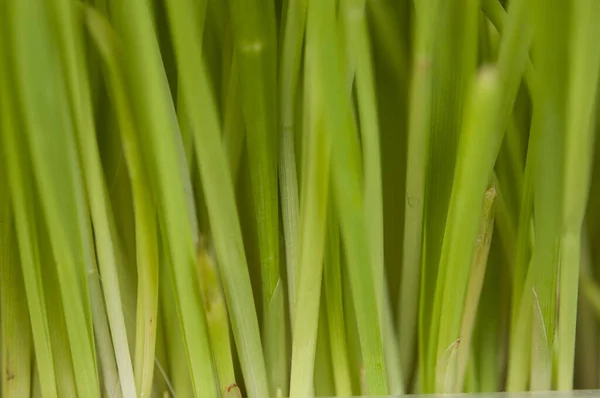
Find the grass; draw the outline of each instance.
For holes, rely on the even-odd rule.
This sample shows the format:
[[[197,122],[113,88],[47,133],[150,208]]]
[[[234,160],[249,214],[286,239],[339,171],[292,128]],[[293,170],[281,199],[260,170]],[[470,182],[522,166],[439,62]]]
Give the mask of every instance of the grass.
[[[599,6],[595,0],[418,0],[7,0],[0,3],[0,231],[0,395],[4,397],[287,397],[552,390],[600,388],[598,338],[600,314],[600,224],[599,87],[600,81]]]

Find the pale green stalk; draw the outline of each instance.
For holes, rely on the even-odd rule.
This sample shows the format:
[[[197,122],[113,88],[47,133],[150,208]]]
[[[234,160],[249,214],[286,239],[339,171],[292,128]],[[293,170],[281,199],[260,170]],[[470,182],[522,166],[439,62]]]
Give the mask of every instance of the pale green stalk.
[[[216,267],[206,248],[201,241],[198,257],[198,269],[200,282],[208,329],[219,386],[220,393],[223,397],[230,389],[236,386],[228,321],[227,316],[227,310],[223,296]]]
[[[156,331],[158,304],[158,245],[154,206],[138,146],[131,110],[124,88],[122,73],[119,64],[118,41],[112,29],[101,16],[90,8],[86,8],[86,24],[105,63],[116,111],[124,148],[124,154],[131,182],[135,218],[137,267],[138,271],[138,286],[135,361],[135,383],[141,396],[149,396],[151,392],[154,367],[154,352],[156,341]]]
[[[365,207],[365,215],[370,257],[370,261],[373,271],[377,296],[377,305],[384,348],[390,393],[396,395],[404,393],[402,373],[400,366],[400,361],[394,328],[392,323],[391,310],[385,277],[384,257],[383,193],[382,184],[380,143],[380,135],[374,84],[373,67],[371,57],[370,39],[368,35],[365,13],[365,0],[346,0],[344,4],[344,19],[345,29],[348,34],[347,42],[352,44],[353,49],[349,55],[353,57],[356,67],[355,76],[357,92],[360,124],[363,148]]]
[[[457,377],[455,381],[454,392],[463,392],[463,384],[465,381],[465,376],[469,371],[468,367],[472,365],[473,355],[473,350],[472,345],[474,328],[480,303],[480,299],[485,277],[494,225],[496,190],[494,186],[487,190],[485,196],[483,214],[479,226],[472,266],[471,267],[460,330],[461,348],[458,352],[457,365]]]
[[[287,272],[289,311],[292,329],[295,317],[295,305],[298,269],[300,205],[299,200],[294,128],[295,124],[296,94],[301,62],[301,55],[305,29],[307,6],[307,0],[290,0],[287,8],[281,53],[279,76],[281,124],[281,134],[279,166],[279,180]]]
[[[329,335],[335,392],[339,396],[352,396],[352,388],[348,352],[345,319],[344,321],[342,286],[340,251],[341,252],[338,222],[335,216],[334,207],[330,205],[328,218],[327,237],[327,244],[325,252],[324,269],[325,302],[327,309],[327,323]]]
[[[169,14],[182,80],[182,87],[186,103],[193,109],[200,109],[204,111],[189,114],[195,136],[194,141],[212,232],[237,349],[248,394],[251,398],[268,397],[268,385],[256,314],[237,210],[235,205],[232,178],[228,168],[226,156],[222,146],[220,129],[214,102],[211,96],[205,68],[200,53],[200,42],[189,38],[195,37],[193,31],[195,25],[194,16],[186,12],[185,2],[170,2],[169,7]],[[283,306],[283,294],[280,302]]]
[[[223,126],[223,140],[228,160],[229,166],[234,184],[237,180],[240,162],[242,157],[242,153],[244,148],[245,134],[242,111],[240,103],[240,91],[239,76],[235,54],[235,51],[231,61],[230,74],[228,81]]]
[[[79,170],[79,161],[77,156],[67,93],[62,85],[65,71],[61,68],[58,48],[54,45],[49,17],[48,3],[32,1],[13,2],[11,28],[14,39],[13,56],[16,66],[15,71],[16,85],[22,107],[24,134],[27,138],[38,190],[55,260],[57,269],[78,394],[90,398],[98,397],[100,393],[93,335],[89,293],[84,252],[85,236],[84,220],[86,216],[83,183]],[[52,96],[39,96],[40,91],[52,92]]]
[[[17,245],[6,177],[4,167],[0,165],[0,279],[3,283],[0,287],[0,351],[1,355],[0,370],[2,377],[0,392],[4,398],[17,398],[30,396],[32,369],[32,351],[31,332],[26,303],[23,299],[25,292],[17,249]]]
[[[579,0],[573,2],[569,62],[569,81],[566,123],[566,137],[562,233],[560,247],[560,294],[558,334],[558,365],[557,386],[558,390],[573,390],[573,383],[580,255],[581,251],[581,236],[588,198],[592,166],[595,135],[595,104],[600,66],[600,41],[593,39],[600,36],[600,3],[592,0]]]
[[[478,78],[466,107],[459,147],[454,181],[440,261],[440,270],[445,269],[445,285],[443,290],[437,349],[437,359],[457,340],[462,344],[461,323],[463,317],[469,277],[476,247],[479,225],[484,214],[485,189],[491,178],[494,164],[502,141],[503,133],[499,126],[497,110],[501,101],[499,81],[495,70],[483,70]],[[437,364],[436,374],[444,376],[443,380],[436,376],[436,391],[453,392],[452,385],[450,391],[446,391],[446,376],[456,374],[458,363],[449,360],[446,370],[442,372]],[[444,390],[439,390],[442,385]]]
[[[16,114],[13,101],[10,100],[9,87],[13,87],[10,82],[7,62],[5,58],[0,63],[0,133],[3,163],[1,167],[6,170],[8,183],[5,189],[10,193],[21,267],[23,276],[27,306],[32,329],[33,345],[36,360],[35,367],[39,376],[40,392],[47,398],[57,397],[56,377],[48,318],[37,239],[37,224],[32,202],[33,194],[33,179],[28,165],[24,160],[25,150],[22,136],[17,134]],[[5,41],[8,36],[4,30],[0,36],[0,49],[5,50],[7,43]],[[2,20],[1,26],[7,26],[3,5],[1,5],[0,20]]]
[[[321,303],[319,306],[319,316],[316,349],[316,353],[314,369],[314,395],[319,396],[324,396],[329,397],[336,396],[335,379],[332,361],[328,326],[326,312],[326,307],[323,296],[321,296]]]

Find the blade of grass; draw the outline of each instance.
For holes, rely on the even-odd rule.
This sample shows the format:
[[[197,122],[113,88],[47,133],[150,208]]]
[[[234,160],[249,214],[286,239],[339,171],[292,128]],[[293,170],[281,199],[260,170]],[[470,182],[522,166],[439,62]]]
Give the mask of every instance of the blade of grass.
[[[319,321],[325,240],[327,209],[329,191],[330,141],[324,131],[324,115],[320,107],[323,102],[322,92],[319,85],[322,81],[318,71],[321,64],[318,52],[318,32],[308,29],[306,63],[305,67],[306,79],[305,99],[307,106],[308,119],[304,138],[305,142],[301,194],[299,255],[298,266],[296,300],[293,331],[290,398],[303,397],[312,395],[313,377],[315,370],[315,354]],[[309,8],[309,27],[315,21]]]
[[[276,112],[277,108],[277,39],[275,35],[274,5],[271,1],[251,0],[232,0],[230,6],[236,55],[240,77],[242,107],[246,123],[247,145],[258,232],[257,230],[261,265],[262,303],[264,313],[263,328],[266,362],[269,378],[271,395],[286,395],[288,388],[285,331],[279,326],[285,322],[284,299],[280,274],[279,231],[279,208],[277,188],[277,160],[278,148]]]
[[[448,213],[448,218],[440,262],[440,275],[445,275],[446,280],[443,290],[437,349],[437,357],[440,358],[446,348],[450,346],[453,342],[466,336],[460,335],[469,276],[477,241],[478,228],[484,212],[485,189],[490,180],[495,160],[499,151],[503,133],[498,127],[498,106],[501,100],[499,82],[495,70],[483,70],[480,74],[465,108],[465,117],[459,145],[455,178]],[[449,365],[444,376],[456,374],[456,363]],[[437,389],[445,383],[438,378],[436,382]],[[449,392],[454,392],[455,381]],[[481,209],[476,212],[472,209]]]
[[[219,125],[214,102],[211,97],[198,41],[187,41],[193,34],[194,21],[193,16],[186,12],[185,2],[169,2],[169,14],[175,45],[183,82],[184,98],[191,108],[205,110],[204,114],[194,113],[190,116],[194,126],[196,154],[199,162],[204,194],[206,198],[215,247],[224,284],[224,291],[231,318],[232,327],[249,397],[263,397],[268,395],[268,386],[256,314],[242,239],[238,215],[234,200],[233,186],[222,145]]]
[[[3,397],[7,398],[30,397],[32,369],[31,365],[32,359],[31,327],[29,322],[26,302],[22,299],[25,294],[23,279],[16,248],[17,244],[4,166],[0,166],[0,279],[2,283],[0,290],[0,339],[1,343],[0,352],[2,357],[0,365],[0,369],[2,376],[1,391]]]
[[[295,134],[294,130],[297,90],[301,61],[301,55],[305,29],[307,6],[307,0],[290,0],[287,9],[281,53],[281,57],[279,74],[281,127],[281,134],[279,165],[279,180],[282,214],[288,287],[289,314],[292,326],[295,318],[295,306],[298,268],[299,240],[299,211],[300,211],[297,175],[295,141]]]
[[[27,137],[39,194],[43,198],[41,202],[51,241],[53,255],[57,264],[58,275],[78,394],[92,398],[100,395],[96,363],[89,294],[84,251],[85,239],[83,225],[85,215],[84,194],[75,145],[75,138],[72,130],[67,95],[63,85],[63,71],[60,66],[59,50],[53,41],[49,15],[48,4],[31,1],[13,3],[11,26],[14,39],[13,57],[16,65],[15,74],[24,120],[25,133]],[[40,90],[52,93],[51,98],[38,95]]]
[[[137,394],[134,377],[133,366],[131,361],[117,273],[114,246],[110,229],[106,191],[96,140],[96,135],[92,114],[91,101],[80,36],[82,28],[75,14],[76,10],[68,0],[55,0],[50,2],[53,23],[56,40],[60,47],[68,95],[78,141],[84,179],[90,207],[99,266],[110,329],[119,372],[120,385],[124,396],[132,396]],[[140,344],[144,340],[139,338]]]
[[[348,0],[343,3],[345,11],[344,21],[348,43],[354,43],[350,56],[354,56],[356,67],[356,83],[361,135],[363,148],[365,207],[365,215],[371,265],[373,269],[377,299],[377,304],[390,392],[395,395],[402,394],[404,390],[403,381],[394,328],[392,324],[391,310],[385,277],[384,256],[384,246],[383,197],[380,145],[380,137],[370,43],[367,29],[364,0]]]
[[[136,250],[138,277],[138,286],[135,359],[135,383],[142,396],[148,396],[151,392],[154,367],[154,352],[156,341],[156,331],[158,304],[158,245],[155,221],[155,208],[152,200],[146,173],[143,167],[140,150],[138,146],[130,105],[125,91],[121,69],[120,71],[116,36],[112,29],[102,17],[91,8],[87,8],[85,12],[86,24],[105,63],[118,120],[120,133],[124,144],[124,153],[131,181],[135,216]]]
[[[348,116],[351,112],[344,77],[342,60],[335,22],[335,2],[312,0],[309,4],[309,26],[307,30],[309,37],[314,34],[318,44],[315,49],[320,80],[325,86],[322,92],[324,102],[331,108],[325,118],[324,124],[331,141],[335,143],[332,159],[333,194],[340,223],[346,256],[356,315],[365,372],[365,379],[368,393],[374,395],[386,395],[388,390],[378,311],[372,311],[378,307],[375,278],[372,266],[367,267],[363,266],[370,263],[370,258],[363,195],[361,184],[362,176],[357,137],[352,135],[352,126],[348,124]]]
[[[346,329],[343,310],[342,293],[342,287],[339,228],[335,215],[333,207],[330,201],[327,229],[327,244],[325,250],[324,272],[325,302],[327,309],[327,322],[329,335],[335,392],[336,396],[352,396],[352,388],[348,355]]]
[[[224,395],[234,387],[236,386],[231,347],[227,311],[219,282],[219,276],[214,262],[201,241],[198,257],[198,269],[209,334],[217,376],[219,383],[220,394]]]
[[[2,168],[6,170],[8,183],[7,192],[10,194],[21,267],[24,283],[26,301],[32,330],[33,346],[35,353],[35,368],[39,376],[40,391],[44,397],[52,398],[57,396],[56,375],[53,359],[53,353],[48,318],[37,239],[36,222],[32,205],[32,189],[33,180],[29,167],[24,158],[26,154],[22,135],[17,134],[16,110],[10,96],[9,88],[14,87],[9,77],[7,57],[0,62],[0,133],[3,163]],[[6,54],[9,36],[4,29],[0,35],[0,50]],[[0,12],[1,26],[7,27],[8,21],[3,17],[8,15],[4,7],[8,3],[4,3]]]
[[[578,282],[581,245],[581,234],[588,198],[592,166],[595,135],[595,104],[600,65],[600,42],[591,38],[600,36],[600,3],[587,0],[573,2],[571,29],[568,100],[567,104],[564,179],[563,218],[560,255],[560,294],[558,334],[558,370],[557,389],[562,390],[573,390],[573,385],[578,289]]]
[[[494,226],[495,206],[495,201],[497,194],[495,187],[493,185],[485,194],[483,214],[479,226],[475,249],[469,277],[467,290],[465,298],[465,304],[460,327],[461,347],[458,352],[457,365],[457,377],[455,381],[455,391],[463,391],[463,385],[474,350],[472,347],[473,336],[476,319],[480,317],[478,310],[481,294],[483,287]]]
[[[535,154],[534,180],[535,184],[534,209],[535,242],[532,258],[533,276],[534,308],[539,307],[540,319],[534,318],[533,346],[538,346],[540,350],[536,356],[532,357],[532,378],[530,387],[534,390],[549,390],[551,386],[552,353],[555,335],[558,275],[560,256],[560,240],[564,206],[563,193],[564,185],[563,178],[558,176],[564,176],[564,155],[567,82],[568,34],[571,3],[536,1],[534,5],[533,19],[535,32],[534,55],[538,63],[536,69],[537,89],[533,97],[535,107],[534,112],[540,113],[540,126],[541,130],[540,143]],[[535,326],[545,329],[536,333]],[[544,335],[547,341],[542,341]]]

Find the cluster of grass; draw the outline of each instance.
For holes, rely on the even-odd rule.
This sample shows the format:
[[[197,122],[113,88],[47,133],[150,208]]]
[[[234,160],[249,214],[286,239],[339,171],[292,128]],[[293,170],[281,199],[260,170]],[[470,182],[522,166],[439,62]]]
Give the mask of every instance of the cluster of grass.
[[[600,1],[594,0],[5,0],[0,1],[0,313],[1,397],[290,397],[597,388],[600,384],[600,212],[600,110]]]

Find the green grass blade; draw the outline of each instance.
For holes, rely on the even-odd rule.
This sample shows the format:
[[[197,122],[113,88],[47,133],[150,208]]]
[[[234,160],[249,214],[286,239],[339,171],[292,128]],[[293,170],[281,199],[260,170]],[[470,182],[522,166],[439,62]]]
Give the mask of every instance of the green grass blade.
[[[458,352],[457,365],[457,377],[455,381],[455,391],[463,391],[463,384],[468,370],[469,362],[472,358],[473,352],[472,343],[474,330],[481,294],[483,287],[494,226],[495,201],[497,194],[495,187],[488,189],[485,195],[483,212],[479,227],[474,254],[469,277],[468,285],[465,297],[465,304],[462,317],[460,331],[461,346]]]
[[[314,1],[309,2],[309,26],[307,31],[309,36],[314,34],[318,43],[315,56],[321,84],[323,84],[322,101],[329,105],[329,111],[324,119],[324,126],[332,142],[335,142],[332,158],[333,195],[340,223],[354,301],[368,393],[374,395],[386,395],[388,390],[378,312],[371,309],[377,308],[377,298],[375,278],[372,266],[367,267],[363,266],[370,263],[370,258],[362,186],[362,176],[357,137],[351,135],[353,128],[349,125],[350,105],[345,87],[347,83],[344,77],[341,50],[336,30],[335,5],[333,1]]]
[[[205,110],[202,115],[196,112],[191,115],[195,136],[195,146],[201,174],[203,191],[206,199],[214,242],[224,285],[225,296],[230,313],[232,327],[249,397],[262,397],[268,395],[267,380],[256,315],[237,211],[234,200],[233,187],[221,141],[220,129],[214,102],[208,89],[207,77],[201,56],[199,43],[195,41],[188,42],[188,38],[193,36],[194,19],[179,2],[173,2],[168,4],[176,50],[183,80],[184,98],[191,108]]]
[[[281,134],[279,168],[279,180],[285,248],[285,257],[288,283],[289,311],[292,327],[295,316],[295,306],[298,268],[300,207],[299,200],[294,129],[295,125],[296,95],[301,62],[301,54],[306,21],[307,5],[307,0],[290,0],[287,10],[284,31],[279,74],[281,121]]]
[[[443,293],[437,350],[437,358],[441,357],[445,350],[457,341],[462,343],[460,334],[469,277],[477,240],[478,227],[484,211],[485,186],[489,183],[502,138],[502,132],[498,127],[498,107],[500,100],[500,88],[496,73],[492,70],[483,70],[478,78],[466,107],[459,147],[455,176],[440,262],[440,274],[446,277]],[[440,391],[441,386],[447,387],[444,381],[448,375],[456,371],[455,364],[450,364],[446,372],[441,373],[445,379],[436,379],[436,389]],[[481,209],[477,213],[472,209]],[[439,367],[435,373],[440,374]]]
[[[2,283],[0,290],[0,332],[1,356],[0,369],[2,376],[1,391],[3,397],[10,398],[26,397],[30,396],[32,369],[32,354],[31,331],[27,310],[26,303],[23,299],[25,292],[22,274],[18,257],[16,237],[13,220],[4,166],[0,166],[0,279]]]
[[[283,287],[280,274],[279,233],[279,210],[277,180],[278,139],[277,134],[276,102],[277,64],[277,39],[274,35],[274,6],[268,2],[257,0],[235,0],[230,2],[230,6],[236,55],[240,77],[242,107],[246,123],[247,145],[254,202],[258,229],[257,233],[261,263],[261,279],[263,315],[263,331],[267,370],[269,375],[270,391],[272,395],[287,394],[288,387],[285,332],[279,325],[285,322],[283,295],[277,292]]]
[[[557,386],[559,390],[573,390],[573,379],[576,330],[579,268],[581,247],[581,235],[588,197],[593,159],[595,115],[594,115],[600,64],[600,44],[591,38],[600,36],[600,26],[597,22],[600,17],[600,4],[586,0],[573,2],[571,29],[568,100],[566,120],[566,139],[564,179],[563,218],[560,258],[560,298],[558,332],[558,375]]]
[[[325,252],[324,271],[324,287],[325,302],[327,309],[327,323],[329,335],[335,392],[339,396],[352,396],[352,387],[348,354],[346,329],[343,310],[342,279],[341,275],[340,242],[338,221],[336,220],[332,205],[330,205],[327,227],[327,243]]]
[[[92,398],[100,395],[96,363],[88,286],[83,245],[85,241],[83,222],[85,215],[84,195],[71,123],[67,95],[63,85],[63,71],[60,66],[59,50],[52,40],[47,4],[28,1],[12,4],[12,34],[15,39],[13,51],[16,83],[23,109],[23,126],[28,142],[38,189],[51,241],[53,255],[56,261],[61,294],[63,301],[65,317],[78,394]],[[38,96],[39,89],[54,93],[51,97]]]
[[[3,163],[2,168],[6,170],[8,183],[7,189],[11,196],[12,208],[15,225],[20,261],[24,282],[26,300],[32,329],[33,345],[35,352],[37,372],[39,376],[40,392],[46,397],[57,397],[56,375],[53,359],[53,354],[47,308],[45,298],[37,238],[36,225],[32,201],[33,180],[28,165],[24,160],[25,150],[22,136],[17,134],[16,108],[10,98],[9,90],[10,84],[7,61],[3,60],[0,64],[0,112],[1,128],[0,133]],[[4,31],[0,40],[0,47],[3,51],[8,43],[4,40],[9,37]],[[2,26],[6,26],[7,21],[3,18]]]

